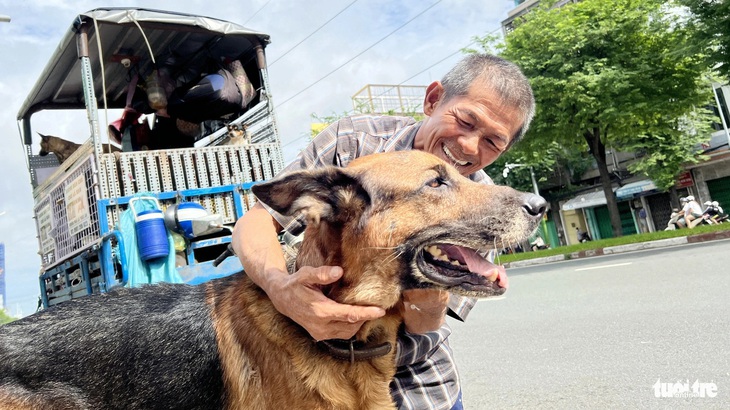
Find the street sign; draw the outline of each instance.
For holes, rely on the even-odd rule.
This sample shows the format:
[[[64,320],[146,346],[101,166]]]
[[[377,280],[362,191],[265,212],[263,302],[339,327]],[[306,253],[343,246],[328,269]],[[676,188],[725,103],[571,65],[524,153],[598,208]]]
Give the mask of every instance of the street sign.
[[[677,180],[676,188],[685,188],[694,185],[693,179],[690,171],[684,171],[678,175]]]

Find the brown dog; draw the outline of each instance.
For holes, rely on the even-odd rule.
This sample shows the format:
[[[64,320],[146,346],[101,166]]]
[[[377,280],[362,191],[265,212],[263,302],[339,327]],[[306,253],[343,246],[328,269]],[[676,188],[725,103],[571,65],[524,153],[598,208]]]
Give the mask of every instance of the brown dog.
[[[379,306],[387,310],[385,317],[365,323],[353,340],[316,342],[300,326],[278,313],[264,292],[242,273],[195,286],[179,285],[156,285],[76,299],[0,328],[0,408],[25,409],[115,408],[144,409],[390,409],[394,407],[388,388],[395,371],[395,346],[397,333],[402,321],[398,306],[404,288],[437,288],[463,295],[482,297],[502,294],[507,287],[503,269],[479,256],[488,250],[524,239],[537,225],[546,207],[543,198],[504,187],[483,185],[471,181],[434,156],[416,150],[367,156],[353,161],[349,168],[323,168],[286,175],[252,188],[259,199],[283,214],[303,214],[308,222],[296,265],[336,265],[344,267],[343,279],[323,290],[328,296],[342,303]]]
[[[55,136],[39,134],[41,137],[41,149],[39,153],[40,156],[45,156],[52,152],[56,156],[60,164],[67,160],[81,145]],[[103,148],[103,152],[107,153],[114,152],[120,152],[120,149],[110,144],[104,144]]]

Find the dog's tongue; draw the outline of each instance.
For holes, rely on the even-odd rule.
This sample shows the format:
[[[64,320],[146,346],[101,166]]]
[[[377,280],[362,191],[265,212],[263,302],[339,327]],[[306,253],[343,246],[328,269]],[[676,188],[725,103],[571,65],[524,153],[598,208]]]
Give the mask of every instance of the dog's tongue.
[[[440,245],[439,247],[450,259],[457,260],[466,264],[469,271],[487,278],[497,273],[498,278],[495,282],[501,287],[506,289],[508,286],[508,280],[504,266],[494,264],[478,254],[475,250],[454,245]]]

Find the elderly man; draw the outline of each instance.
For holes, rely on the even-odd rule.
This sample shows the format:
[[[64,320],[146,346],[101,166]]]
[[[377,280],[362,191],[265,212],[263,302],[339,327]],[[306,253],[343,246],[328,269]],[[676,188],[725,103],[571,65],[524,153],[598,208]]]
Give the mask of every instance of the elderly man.
[[[489,184],[491,180],[482,169],[493,162],[524,135],[534,114],[534,98],[528,81],[515,65],[495,56],[475,54],[462,59],[441,81],[432,82],[427,88],[423,109],[426,119],[418,122],[406,117],[360,115],[341,119],[321,132],[284,172],[327,165],[346,166],[353,158],[379,152],[415,149],[429,152],[454,165],[460,173],[476,181]],[[277,310],[305,328],[315,340],[350,339],[364,322],[385,315],[381,308],[338,304],[323,295],[319,287],[337,281],[343,273],[340,267],[303,267],[292,274],[288,274],[278,235],[283,230],[295,236],[303,231],[303,221],[284,217],[258,203],[237,222],[233,236],[233,247],[249,276],[267,293]],[[446,312],[463,321],[476,301],[437,290],[411,290],[404,292],[403,303],[419,309],[404,309],[404,329],[399,337],[397,355],[398,372],[390,387],[394,400],[400,409],[462,409],[458,376],[447,340],[451,332],[445,321]]]

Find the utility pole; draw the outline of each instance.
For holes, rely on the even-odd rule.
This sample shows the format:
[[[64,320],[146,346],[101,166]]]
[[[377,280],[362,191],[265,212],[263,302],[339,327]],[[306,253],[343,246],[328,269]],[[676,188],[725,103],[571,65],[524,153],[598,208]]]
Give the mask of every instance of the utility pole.
[[[528,165],[520,164],[514,164],[506,163],[502,174],[505,179],[511,170],[515,168],[522,167],[528,167],[530,171],[534,194],[540,196],[539,190],[536,179],[533,167]],[[544,240],[548,243],[547,229],[545,219],[545,217],[543,217],[541,222],[542,234]]]
[[[714,95],[718,110],[726,137],[728,141],[728,147],[730,150],[730,133],[728,129],[728,125],[724,114],[723,107],[720,101],[718,93],[718,89],[722,91],[723,87],[721,84],[712,82],[713,95]],[[726,103],[728,101],[724,97],[724,91],[723,93],[723,99]]]

